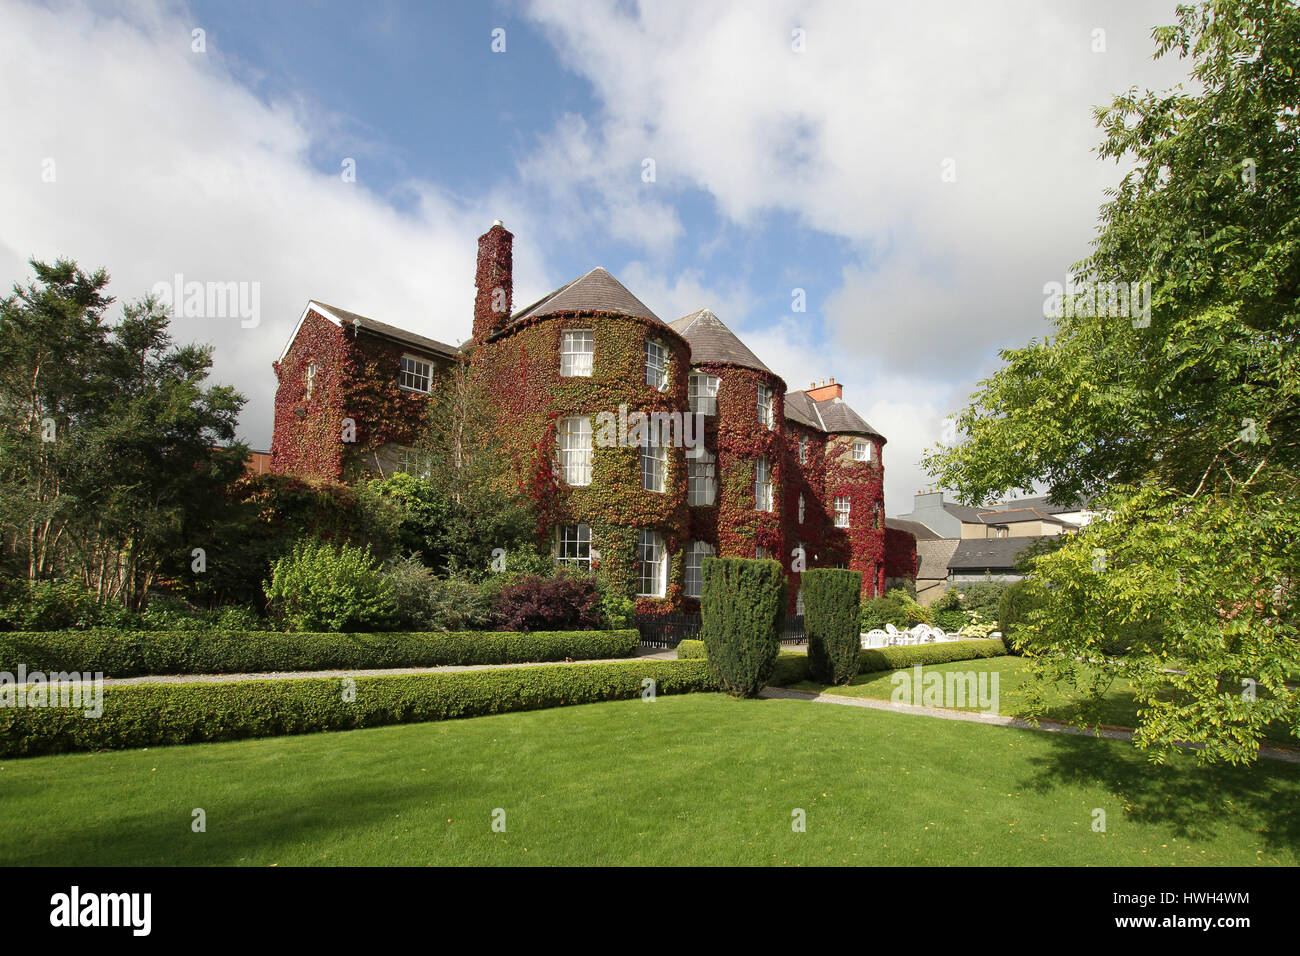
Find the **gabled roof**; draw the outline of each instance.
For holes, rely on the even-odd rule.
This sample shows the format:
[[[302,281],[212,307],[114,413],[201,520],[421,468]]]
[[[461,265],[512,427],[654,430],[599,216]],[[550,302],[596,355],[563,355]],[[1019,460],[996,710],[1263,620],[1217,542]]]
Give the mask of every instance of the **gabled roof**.
[[[981,515],[982,511],[980,508],[944,501],[942,507],[944,511],[964,522],[975,523],[982,523]]]
[[[786,393],[784,409],[786,418],[805,426],[820,431],[825,431],[824,423],[819,419],[815,402],[802,391],[795,391]]]
[[[939,540],[941,536],[922,523],[910,520],[895,518],[886,518],[884,522],[886,528],[910,533],[918,540]]]
[[[1006,524],[1037,520],[1063,526],[1069,526],[1067,522],[1035,508],[1016,508],[1002,511],[987,511],[980,513],[979,520],[985,524]]]
[[[318,300],[310,300],[281,353],[278,361],[283,361],[309,312],[314,311],[341,328],[345,326],[352,326],[374,335],[417,348],[426,352],[451,357],[457,356],[459,350],[454,346],[324,303]]]
[[[602,267],[597,267],[586,274],[560,287],[541,299],[516,313],[509,325],[532,318],[565,312],[596,311],[614,312],[662,322],[652,311],[615,278]]]
[[[950,570],[987,570],[1010,571],[1017,569],[1023,553],[1042,538],[1038,536],[986,539],[961,539],[948,564]]]
[[[883,439],[885,438],[841,399],[832,398],[821,401],[814,400],[804,391],[788,391],[785,400],[786,417],[828,433],[861,434]]]
[[[1053,515],[1070,512],[1085,510],[1089,502],[1085,500],[1066,505],[1061,505],[1051,502],[1047,495],[1027,498],[1010,500],[989,505],[988,508],[992,510],[1011,511],[1021,509],[1033,509],[1046,515]]]
[[[682,335],[691,346],[691,364],[726,363],[756,369],[774,374],[710,309],[704,308],[669,323],[670,327]]]

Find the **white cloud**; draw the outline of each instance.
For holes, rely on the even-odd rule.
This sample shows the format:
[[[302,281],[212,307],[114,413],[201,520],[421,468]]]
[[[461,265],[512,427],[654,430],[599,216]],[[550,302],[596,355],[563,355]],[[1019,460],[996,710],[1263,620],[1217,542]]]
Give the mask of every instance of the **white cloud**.
[[[1165,88],[1184,79],[1186,65],[1171,59],[1152,62],[1150,28],[1174,19],[1169,0],[1064,5],[1022,0],[993,7],[956,0],[923,4],[815,2],[658,3],[594,6],[586,0],[533,0],[528,11],[547,31],[568,68],[590,80],[603,108],[583,129],[584,154],[569,173],[613,207],[630,191],[620,172],[641,156],[654,156],[665,195],[702,188],[728,218],[743,227],[774,211],[792,214],[805,227],[845,239],[854,253],[835,288],[809,290],[810,301],[821,301],[831,353],[816,365],[798,331],[760,316],[725,316],[759,354],[792,383],[833,375],[849,384],[849,400],[890,437],[890,513],[909,510],[911,491],[928,481],[914,465],[920,431],[938,432],[938,423],[996,363],[996,350],[1045,333],[1041,288],[1086,254],[1104,188],[1120,176],[1092,154],[1098,138],[1090,109],[1132,85]],[[532,160],[534,169],[559,168],[563,157],[545,154]],[[791,48],[795,28],[804,30],[804,53]],[[1105,30],[1105,52],[1094,52],[1094,30]],[[666,237],[652,231],[645,246],[657,249]]]
[[[469,337],[477,236],[496,218],[513,216],[527,229],[527,216],[519,202],[486,189],[476,203],[454,200],[426,182],[408,184],[416,199],[412,213],[402,215],[366,187],[365,156],[358,157],[357,183],[345,183],[339,171],[319,172],[307,159],[316,133],[334,125],[328,116],[318,124],[291,103],[264,103],[236,81],[210,37],[206,54],[190,51],[190,19],[180,7],[103,16],[75,3],[54,10],[9,3],[0,37],[0,113],[11,130],[33,131],[33,135],[8,137],[0,158],[0,277],[5,286],[30,279],[26,258],[72,257],[88,270],[103,265],[113,275],[112,292],[131,300],[180,272],[187,280],[260,282],[262,320],[256,328],[242,329],[237,319],[176,319],[172,331],[177,340],[215,343],[215,379],[236,384],[249,397],[240,433],[256,446],[269,445],[275,384],[272,366],[308,298],[315,298],[452,343]],[[536,246],[524,243],[516,254],[516,273],[524,286],[545,286]],[[41,181],[46,159],[54,160],[55,182]]]

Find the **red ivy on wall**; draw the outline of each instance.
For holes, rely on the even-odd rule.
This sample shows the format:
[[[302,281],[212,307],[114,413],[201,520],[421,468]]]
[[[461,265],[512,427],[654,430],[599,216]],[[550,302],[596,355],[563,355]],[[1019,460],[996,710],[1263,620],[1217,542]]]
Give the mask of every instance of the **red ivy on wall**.
[[[357,469],[369,453],[389,443],[414,444],[423,422],[429,396],[400,388],[401,355],[413,351],[345,324],[342,328],[310,309],[285,359],[273,365],[279,381],[275,405],[275,426],[271,453],[274,472],[338,481]],[[314,365],[315,372],[308,390],[308,367]]]

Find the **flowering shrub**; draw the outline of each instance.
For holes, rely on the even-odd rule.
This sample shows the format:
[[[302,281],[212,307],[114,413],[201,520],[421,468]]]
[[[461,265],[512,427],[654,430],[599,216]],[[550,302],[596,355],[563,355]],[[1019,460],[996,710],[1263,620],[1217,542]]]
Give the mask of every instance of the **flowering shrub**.
[[[271,580],[264,588],[272,611],[295,630],[321,632],[382,629],[390,623],[396,610],[393,585],[383,575],[369,548],[359,549],[343,544],[337,550],[326,542],[304,541],[296,545],[292,553],[278,560],[273,567]]]

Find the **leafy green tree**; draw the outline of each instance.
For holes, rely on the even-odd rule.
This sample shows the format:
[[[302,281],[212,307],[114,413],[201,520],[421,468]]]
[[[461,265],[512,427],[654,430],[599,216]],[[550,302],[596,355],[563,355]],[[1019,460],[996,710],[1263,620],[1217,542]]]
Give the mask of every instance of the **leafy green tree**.
[[[1154,30],[1157,54],[1190,57],[1195,89],[1123,94],[1095,112],[1104,136],[1099,155],[1132,165],[1104,207],[1092,254],[1074,267],[1081,281],[1150,286],[1149,307],[1116,316],[1111,293],[1067,296],[1050,338],[1002,353],[1006,365],[986,381],[957,421],[966,441],[927,456],[929,470],[972,502],[1044,484],[1057,502],[1091,498],[1103,516],[1055,550],[1033,558],[1042,604],[1018,629],[1042,676],[1100,694],[1118,677],[1132,682],[1142,705],[1137,740],[1161,760],[1179,743],[1195,743],[1201,760],[1251,761],[1267,724],[1300,734],[1300,702],[1282,678],[1298,654],[1295,575],[1300,563],[1300,348],[1300,70],[1300,8],[1280,0],[1226,0],[1177,8],[1177,24]]]
[[[400,473],[369,483],[375,493],[401,503],[404,515],[398,530],[400,551],[418,554],[435,571],[462,570],[478,578],[488,574],[500,549],[512,558],[536,553],[536,517],[529,501],[520,491],[499,437],[493,405],[466,363],[457,363],[441,375],[434,386],[420,446],[435,464],[427,475],[419,477]]]
[[[247,448],[232,441],[243,397],[229,387],[204,384],[211,367],[210,346],[175,346],[167,333],[168,315],[152,297],[125,306],[118,324],[106,324],[108,275],[102,270],[88,276],[72,262],[61,259],[52,265],[32,260],[36,281],[0,301],[0,516],[7,553],[16,557],[17,573],[31,582],[71,575],[93,592],[100,603],[119,602],[134,609],[142,605],[165,564],[188,565],[192,549],[203,546],[206,530],[222,503],[221,489],[241,473]]]

